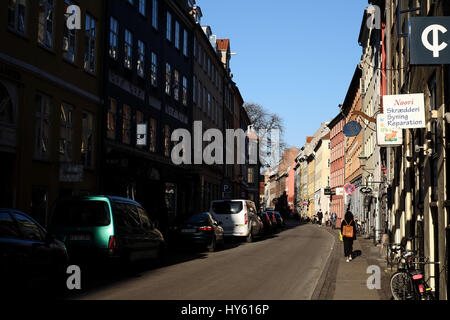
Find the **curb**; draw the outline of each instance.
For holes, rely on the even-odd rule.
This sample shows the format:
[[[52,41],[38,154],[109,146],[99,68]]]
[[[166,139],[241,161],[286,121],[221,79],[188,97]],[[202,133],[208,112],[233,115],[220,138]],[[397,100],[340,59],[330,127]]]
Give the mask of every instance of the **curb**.
[[[323,294],[322,292],[324,288],[325,282],[328,277],[331,263],[334,259],[336,255],[338,244],[337,237],[331,232],[327,229],[325,230],[332,235],[334,239],[333,248],[330,253],[327,259],[327,261],[314,291],[313,294],[310,299],[313,300],[319,300],[319,299]]]

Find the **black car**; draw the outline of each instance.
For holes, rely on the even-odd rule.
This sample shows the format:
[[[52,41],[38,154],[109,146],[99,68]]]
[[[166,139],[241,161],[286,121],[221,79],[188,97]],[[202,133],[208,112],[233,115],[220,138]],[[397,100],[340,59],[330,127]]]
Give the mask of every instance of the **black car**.
[[[28,215],[22,212],[11,209],[0,209],[0,287],[13,288],[23,292],[33,283],[43,281],[47,284],[49,279],[51,284],[61,283],[65,274],[68,263],[68,255],[64,243],[56,239],[45,230],[41,225]]]
[[[211,252],[216,250],[218,244],[223,246],[224,242],[224,231],[217,221],[216,222],[208,212],[204,213],[198,213],[188,218],[179,228],[178,240],[183,244],[206,246],[207,250]]]

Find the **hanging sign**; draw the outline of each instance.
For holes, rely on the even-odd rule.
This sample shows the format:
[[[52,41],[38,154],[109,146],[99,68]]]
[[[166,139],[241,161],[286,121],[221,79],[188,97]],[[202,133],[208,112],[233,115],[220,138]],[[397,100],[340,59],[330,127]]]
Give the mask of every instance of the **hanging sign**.
[[[390,146],[399,146],[403,144],[403,133],[402,129],[396,128],[390,128],[386,126],[386,116],[383,114],[379,114],[377,117],[377,145],[381,147]]]
[[[419,93],[417,94],[393,95],[383,96],[384,115],[386,116],[385,121],[385,126],[390,128],[397,129],[426,128],[424,98],[424,93]]]
[[[355,121],[351,121],[344,126],[343,131],[344,135],[347,137],[352,137],[356,136],[360,133],[362,129],[360,124],[359,123]]]

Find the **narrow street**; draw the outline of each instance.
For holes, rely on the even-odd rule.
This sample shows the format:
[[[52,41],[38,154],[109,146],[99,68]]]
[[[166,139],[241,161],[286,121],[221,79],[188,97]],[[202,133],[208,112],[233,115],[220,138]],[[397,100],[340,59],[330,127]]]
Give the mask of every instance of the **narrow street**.
[[[119,280],[103,279],[96,279],[97,283],[88,285],[93,289],[86,289],[85,293],[70,297],[77,299],[101,300],[106,299],[131,300],[135,299],[152,300],[221,300],[225,299],[242,300],[308,300],[312,298],[334,243],[333,235],[315,225],[294,226],[291,222],[288,228],[270,238],[259,239],[252,243],[227,243],[224,249],[214,253],[178,253],[169,258],[169,266],[134,273],[130,276],[121,276]],[[193,260],[177,263],[177,260],[187,260],[186,254],[194,255]]]

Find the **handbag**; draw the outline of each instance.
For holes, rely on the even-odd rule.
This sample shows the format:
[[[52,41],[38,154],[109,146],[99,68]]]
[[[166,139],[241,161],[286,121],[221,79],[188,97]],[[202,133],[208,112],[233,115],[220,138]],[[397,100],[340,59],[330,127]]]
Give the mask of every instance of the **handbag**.
[[[354,236],[354,230],[353,226],[350,225],[351,224],[353,220],[350,223],[350,224],[345,220],[346,224],[347,225],[343,226],[343,237],[349,238],[353,238]]]

